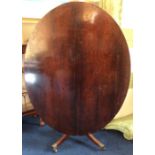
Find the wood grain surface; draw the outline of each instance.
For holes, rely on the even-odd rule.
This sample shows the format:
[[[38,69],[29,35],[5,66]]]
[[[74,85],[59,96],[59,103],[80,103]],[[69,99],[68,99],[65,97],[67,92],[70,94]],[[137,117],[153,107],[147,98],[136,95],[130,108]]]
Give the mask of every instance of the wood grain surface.
[[[111,16],[101,9],[93,4],[81,2],[71,2],[62,5],[54,9],[44,16],[37,25],[30,38],[28,44],[26,51],[25,64],[25,77],[27,89],[31,100],[37,112],[48,125],[63,133],[75,135],[81,135],[96,131],[103,127],[112,120],[120,108],[125,98],[129,84],[130,70],[130,59],[127,44],[123,35],[119,27],[112,18]]]

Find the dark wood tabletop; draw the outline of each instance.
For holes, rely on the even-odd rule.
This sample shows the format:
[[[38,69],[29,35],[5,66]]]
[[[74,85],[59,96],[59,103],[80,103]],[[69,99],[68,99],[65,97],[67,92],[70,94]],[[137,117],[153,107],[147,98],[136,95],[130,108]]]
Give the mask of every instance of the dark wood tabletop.
[[[37,112],[48,125],[63,133],[75,135],[81,135],[96,131],[103,127],[112,120],[122,105],[127,93],[129,83],[130,71],[130,60],[129,53],[126,41],[119,27],[109,14],[98,7],[90,3],[78,2],[71,2],[62,5],[54,9],[44,16],[37,25],[29,40],[26,52],[24,70],[27,89],[31,100]]]

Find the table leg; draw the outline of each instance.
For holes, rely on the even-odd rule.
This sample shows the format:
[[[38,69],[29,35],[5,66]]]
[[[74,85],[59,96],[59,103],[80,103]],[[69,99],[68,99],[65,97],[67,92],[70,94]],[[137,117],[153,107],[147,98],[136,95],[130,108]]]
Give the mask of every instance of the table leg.
[[[90,140],[98,146],[100,146],[98,147],[102,150],[104,150],[104,144],[97,139],[93,134],[89,133],[88,132],[87,136]]]
[[[58,146],[63,143],[67,138],[68,140],[69,135],[65,134],[64,134],[52,145],[51,146],[54,152],[57,152],[58,150]]]
[[[45,124],[45,123],[40,116],[40,126],[44,126]]]

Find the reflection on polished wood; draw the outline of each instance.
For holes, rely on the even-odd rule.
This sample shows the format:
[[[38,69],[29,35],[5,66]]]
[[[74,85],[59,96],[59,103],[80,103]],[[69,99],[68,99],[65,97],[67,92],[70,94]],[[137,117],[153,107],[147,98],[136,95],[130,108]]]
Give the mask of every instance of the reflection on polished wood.
[[[129,82],[130,70],[130,62],[128,48],[124,37],[119,27],[107,13],[93,4],[78,2],[72,2],[64,4],[49,12],[37,25],[29,40],[25,60],[25,78],[28,91],[31,100],[36,110],[43,120],[50,126],[63,133],[70,135],[81,135],[95,132],[103,127],[112,120],[120,108],[123,102],[127,92]]]

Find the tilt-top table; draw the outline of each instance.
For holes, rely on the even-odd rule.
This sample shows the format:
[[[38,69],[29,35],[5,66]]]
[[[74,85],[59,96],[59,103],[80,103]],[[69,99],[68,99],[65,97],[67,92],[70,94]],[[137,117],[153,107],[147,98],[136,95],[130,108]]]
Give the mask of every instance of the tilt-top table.
[[[37,25],[30,38],[28,44],[26,51],[25,64],[25,79],[27,88],[31,101],[37,112],[41,117],[45,123],[54,128],[60,132],[65,133],[57,142],[52,145],[54,151],[57,151],[57,147],[66,139],[71,135],[86,135],[96,144],[103,149],[104,145],[94,137],[92,133],[102,128],[113,119],[120,108],[126,95],[128,88],[130,73],[130,59],[127,44],[123,35],[119,27],[109,14],[98,7],[90,3],[78,2],[70,2],[57,7],[44,16]]]

